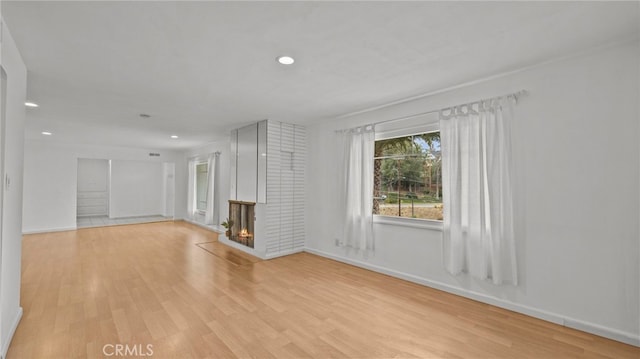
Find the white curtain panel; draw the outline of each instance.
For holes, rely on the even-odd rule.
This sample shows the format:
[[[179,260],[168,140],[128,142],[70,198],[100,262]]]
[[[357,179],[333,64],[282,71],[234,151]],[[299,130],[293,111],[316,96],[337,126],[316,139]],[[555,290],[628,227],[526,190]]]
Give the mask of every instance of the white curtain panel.
[[[213,224],[216,225],[220,223],[220,203],[219,199],[220,199],[219,193],[220,183],[220,152],[214,153],[215,157],[214,171],[215,177],[214,176],[213,193]]]
[[[209,225],[213,225],[217,211],[215,191],[217,183],[217,173],[216,169],[217,159],[217,155],[213,152],[208,159],[207,191],[207,202],[205,218],[205,224]]]
[[[448,115],[440,114],[440,122],[443,176],[443,258],[446,269],[454,275],[464,272],[481,279],[490,279],[496,284],[510,283],[517,286],[517,273],[513,219],[513,208],[510,124],[513,120],[512,111],[514,98],[508,97],[502,99],[461,106],[452,109]]]
[[[187,200],[188,198],[187,209],[187,217],[190,219],[194,219],[195,212],[196,208],[195,207],[196,202],[195,195],[196,197],[195,184],[195,161],[191,160],[188,163],[188,193]]]
[[[344,214],[344,224],[343,237],[345,246],[363,250],[374,250],[373,229],[373,192],[374,150],[375,134],[372,126],[366,126],[343,132],[344,148],[343,182]]]

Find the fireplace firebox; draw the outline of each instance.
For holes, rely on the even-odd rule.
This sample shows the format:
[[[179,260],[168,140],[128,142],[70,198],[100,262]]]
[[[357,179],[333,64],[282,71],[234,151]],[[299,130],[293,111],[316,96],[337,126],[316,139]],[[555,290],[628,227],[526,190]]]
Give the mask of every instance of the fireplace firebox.
[[[230,233],[229,240],[242,244],[251,248],[254,248],[254,233],[255,211],[255,202],[249,202],[229,200],[229,220],[233,222],[230,228]]]

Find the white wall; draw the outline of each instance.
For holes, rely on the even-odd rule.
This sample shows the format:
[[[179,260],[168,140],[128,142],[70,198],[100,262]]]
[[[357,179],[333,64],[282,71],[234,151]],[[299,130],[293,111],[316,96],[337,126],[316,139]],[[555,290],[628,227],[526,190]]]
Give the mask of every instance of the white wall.
[[[638,43],[628,43],[592,52],[409,102],[308,127],[308,149],[306,246],[310,251],[360,265],[598,334],[640,345],[639,202],[639,74],[640,51]],[[332,141],[336,129],[402,117],[516,91],[526,89],[530,94],[517,105],[514,133],[516,167],[517,251],[521,283],[518,287],[498,286],[464,276],[451,276],[443,268],[441,257],[441,231],[380,224],[374,224],[376,252],[367,257],[349,252],[333,243],[341,235],[338,227],[340,206],[335,178],[336,163],[341,163]]]
[[[108,160],[96,159],[78,159],[78,180],[77,187],[78,191],[108,191],[108,177],[109,167]]]
[[[183,190],[175,187],[175,163],[163,163],[163,184],[162,182],[163,190],[163,210],[162,215],[169,217],[173,217],[175,213],[175,191],[179,191]]]
[[[163,163],[145,161],[111,160],[110,203],[109,218],[118,218],[151,215],[161,215],[164,211],[164,201],[165,195],[163,185],[164,172]]]
[[[2,209],[1,255],[0,266],[0,336],[1,356],[5,356],[13,334],[22,314],[20,302],[21,248],[22,196],[24,123],[25,113],[24,103],[26,98],[26,69],[7,27],[2,20],[1,58],[1,64],[7,74],[6,101],[6,119],[4,151],[0,155],[4,157],[5,172],[1,177],[7,177],[10,182],[10,186],[4,186]]]
[[[22,229],[24,233],[43,232],[76,228],[77,159],[84,158],[146,161],[155,163],[172,162],[183,162],[183,153],[175,151],[164,151],[119,147],[64,144],[55,143],[46,139],[38,141],[30,140],[25,141],[24,170],[24,193],[23,224]],[[179,190],[186,185],[181,182],[185,175],[178,172],[187,170],[177,166],[176,171],[175,215],[178,219],[183,218],[186,208],[182,203],[186,201],[186,194]],[[160,153],[160,157],[149,157],[150,152]]]

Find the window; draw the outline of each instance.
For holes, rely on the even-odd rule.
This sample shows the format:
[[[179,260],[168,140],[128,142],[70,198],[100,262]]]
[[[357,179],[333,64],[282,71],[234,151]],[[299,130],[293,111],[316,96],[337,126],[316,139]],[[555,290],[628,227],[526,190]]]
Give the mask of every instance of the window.
[[[206,211],[207,207],[207,195],[208,173],[208,163],[197,163],[196,166],[196,209],[199,211]]]
[[[434,220],[442,220],[442,182],[440,136],[440,132],[432,131],[411,135],[375,140],[374,167],[374,195],[373,214],[379,215]]]

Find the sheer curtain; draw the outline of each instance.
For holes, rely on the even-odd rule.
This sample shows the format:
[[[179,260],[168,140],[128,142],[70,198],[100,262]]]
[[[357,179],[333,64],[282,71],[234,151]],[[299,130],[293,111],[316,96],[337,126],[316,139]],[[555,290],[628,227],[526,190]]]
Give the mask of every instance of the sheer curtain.
[[[218,152],[210,154],[208,161],[207,189],[207,202],[205,218],[205,224],[210,225],[214,225],[217,215],[217,198],[216,194],[218,173],[217,168],[217,158],[219,154]]]
[[[344,150],[343,178],[344,221],[343,239],[346,246],[364,250],[374,250],[373,231],[373,195],[374,149],[375,136],[373,126],[365,126],[343,132]]]
[[[440,125],[441,137],[444,217],[443,234],[443,258],[446,269],[453,274],[467,272],[474,277],[482,279],[490,279],[496,284],[507,282],[517,286],[517,275],[513,221],[510,124],[513,118],[512,113],[514,98],[510,96],[500,99],[452,108],[448,115],[440,112]]]
[[[187,217],[190,219],[194,219],[195,214],[196,194],[195,188],[196,184],[195,179],[195,160],[189,160],[188,165],[188,194],[187,201],[188,199],[187,208]]]

